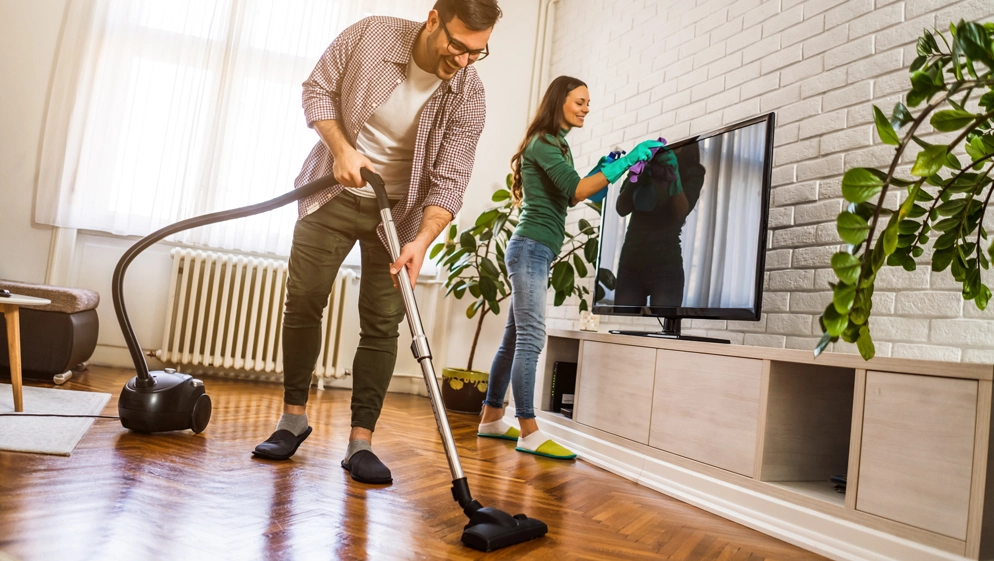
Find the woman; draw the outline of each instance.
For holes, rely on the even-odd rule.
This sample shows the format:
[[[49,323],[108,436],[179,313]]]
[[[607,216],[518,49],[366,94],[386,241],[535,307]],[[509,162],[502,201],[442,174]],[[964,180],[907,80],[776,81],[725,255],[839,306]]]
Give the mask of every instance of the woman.
[[[478,432],[479,436],[517,440],[516,450],[559,459],[571,459],[576,455],[546,436],[538,429],[533,408],[533,400],[537,359],[544,345],[546,296],[550,266],[563,247],[567,207],[596,195],[622,176],[629,167],[652,156],[651,148],[662,145],[657,141],[647,141],[638,145],[628,154],[610,162],[603,158],[590,175],[582,179],[575,171],[572,156],[565,137],[573,127],[582,127],[589,110],[589,92],[582,80],[560,75],[550,85],[518,151],[511,160],[513,175],[512,194],[514,201],[522,207],[518,225],[505,250],[505,260],[512,288],[509,316],[503,340],[491,367],[487,395]],[[508,384],[512,379],[515,405],[520,430],[503,423],[503,401]]]

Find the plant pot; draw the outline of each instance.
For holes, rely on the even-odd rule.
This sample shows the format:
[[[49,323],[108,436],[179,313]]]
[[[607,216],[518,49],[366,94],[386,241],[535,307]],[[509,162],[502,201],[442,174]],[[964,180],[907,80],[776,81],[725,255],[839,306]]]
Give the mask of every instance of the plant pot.
[[[473,414],[480,414],[486,395],[489,377],[488,373],[476,371],[467,371],[459,369],[445,368],[442,375],[442,397],[446,410],[451,412]]]

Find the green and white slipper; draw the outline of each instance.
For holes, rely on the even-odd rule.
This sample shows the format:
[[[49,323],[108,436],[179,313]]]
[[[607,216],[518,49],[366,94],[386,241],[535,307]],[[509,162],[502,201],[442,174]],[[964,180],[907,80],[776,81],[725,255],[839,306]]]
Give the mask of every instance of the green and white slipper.
[[[517,451],[523,452],[554,459],[561,459],[566,460],[575,458],[576,454],[556,442],[545,435],[540,431],[536,431],[527,437],[518,439]]]
[[[478,436],[482,437],[504,439],[517,441],[520,436],[520,430],[503,422],[501,419],[492,422],[478,425]]]

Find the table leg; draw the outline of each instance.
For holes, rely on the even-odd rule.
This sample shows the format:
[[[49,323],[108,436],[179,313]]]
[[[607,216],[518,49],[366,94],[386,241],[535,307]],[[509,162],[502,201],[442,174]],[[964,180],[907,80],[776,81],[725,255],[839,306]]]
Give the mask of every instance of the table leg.
[[[19,322],[19,310],[17,305],[0,305],[0,311],[4,314],[7,330],[7,334],[9,357],[13,394],[14,408],[15,412],[23,412],[22,385],[21,352]]]

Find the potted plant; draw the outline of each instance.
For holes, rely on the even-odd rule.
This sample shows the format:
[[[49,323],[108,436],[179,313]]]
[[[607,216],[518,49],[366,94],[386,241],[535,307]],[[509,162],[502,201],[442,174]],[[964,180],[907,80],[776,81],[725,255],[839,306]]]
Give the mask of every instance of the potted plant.
[[[510,296],[511,288],[504,260],[504,251],[516,225],[518,209],[512,202],[510,191],[512,177],[509,173],[506,180],[507,187],[493,193],[492,200],[501,205],[482,212],[471,227],[459,232],[455,224],[450,227],[446,241],[432,247],[429,256],[447,271],[446,296],[451,295],[460,300],[469,294],[472,300],[466,310],[467,319],[476,319],[476,327],[465,368],[443,368],[443,399],[449,411],[479,414],[486,392],[489,373],[473,370],[475,355],[484,321],[488,315],[500,314],[502,303]],[[549,285],[555,290],[554,305],[561,306],[570,295],[580,297],[580,310],[589,310],[587,299],[590,289],[577,283],[577,279],[587,277],[597,258],[599,228],[582,219],[578,223],[579,233],[566,232],[566,241],[559,257],[553,262]],[[599,211],[600,204],[588,203],[589,207]]]
[[[832,256],[831,264],[839,282],[831,284],[834,298],[819,318],[823,334],[815,350],[816,356],[838,338],[856,344],[862,357],[868,360],[876,354],[868,321],[872,311],[872,296],[877,272],[886,264],[914,271],[921,261],[937,272],[948,270],[962,286],[962,296],[984,310],[991,299],[991,290],[981,279],[981,269],[989,269],[994,252],[983,223],[991,200],[994,166],[994,23],[961,22],[951,26],[948,40],[941,32],[925,31],[917,43],[917,57],[910,66],[911,89],[904,103],[897,103],[889,118],[874,105],[876,130],[882,142],[896,147],[895,154],[887,169],[855,168],[844,173],[841,193],[850,206],[837,217],[837,230],[847,249]],[[937,131],[953,137],[951,142],[929,143],[917,135],[926,121]],[[884,207],[883,202],[890,189],[905,189],[906,197],[895,212]],[[913,143],[921,148],[906,175],[897,169],[906,151]],[[969,160],[964,163],[956,154],[961,147]],[[916,117],[911,110],[922,107]],[[933,251],[926,255],[928,245]]]

